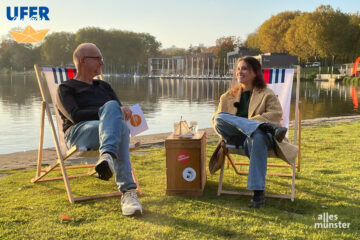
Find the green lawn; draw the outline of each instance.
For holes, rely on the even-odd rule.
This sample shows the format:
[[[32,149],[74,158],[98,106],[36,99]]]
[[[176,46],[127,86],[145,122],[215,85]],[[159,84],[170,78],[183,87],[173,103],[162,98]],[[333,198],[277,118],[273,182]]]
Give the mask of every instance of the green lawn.
[[[35,170],[21,171],[1,171],[10,175],[0,178],[0,239],[360,239],[360,152],[359,148],[360,130],[360,122],[303,128],[302,149],[302,169],[297,174],[295,203],[289,200],[267,199],[266,207],[259,209],[248,209],[247,204],[250,197],[224,195],[217,197],[216,192],[219,173],[209,176],[203,197],[180,197],[166,196],[165,151],[159,148],[144,149],[144,155],[133,155],[132,157],[143,192],[140,198],[144,209],[143,217],[136,218],[122,216],[119,198],[109,198],[72,204],[68,202],[62,181],[45,182],[33,184],[29,181],[35,175]],[[116,187],[113,181],[105,182],[93,177],[70,179],[74,195],[91,194],[114,191]],[[351,224],[348,229],[322,229],[314,228],[318,215],[325,213],[337,215],[339,221]],[[289,190],[289,179],[270,176],[266,179],[268,192],[285,192]],[[239,189],[245,187],[246,177],[235,176],[231,169],[226,169],[225,188]],[[74,220],[70,222],[61,222],[59,215],[68,215]],[[215,146],[210,143],[207,147],[208,160]]]

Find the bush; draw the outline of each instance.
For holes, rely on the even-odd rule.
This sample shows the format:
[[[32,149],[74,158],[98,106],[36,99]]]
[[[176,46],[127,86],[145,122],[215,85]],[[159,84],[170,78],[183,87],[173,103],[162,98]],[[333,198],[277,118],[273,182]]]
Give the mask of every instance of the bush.
[[[346,76],[348,77],[344,77],[342,80],[343,84],[348,85],[355,86],[359,86],[360,84],[360,77],[352,77]]]

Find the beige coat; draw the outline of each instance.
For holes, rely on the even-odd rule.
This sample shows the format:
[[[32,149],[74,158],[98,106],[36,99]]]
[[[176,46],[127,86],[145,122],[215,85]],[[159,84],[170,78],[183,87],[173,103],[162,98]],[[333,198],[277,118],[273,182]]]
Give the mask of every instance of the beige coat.
[[[275,124],[280,126],[280,121],[282,117],[282,109],[280,103],[278,99],[272,90],[267,88],[263,89],[255,88],[251,96],[249,106],[248,115],[248,119],[254,120],[260,122],[267,122]],[[234,107],[234,103],[240,101],[241,89],[233,95],[228,91],[221,96],[219,105],[217,110],[214,114],[212,118],[212,124],[214,128],[214,118],[217,113],[221,112],[225,112],[230,113],[235,115],[237,111],[237,107]],[[275,140],[276,152],[277,156],[290,164],[295,164],[297,154],[298,150],[298,147],[292,144],[285,138],[281,143]],[[217,134],[221,137],[219,133]]]

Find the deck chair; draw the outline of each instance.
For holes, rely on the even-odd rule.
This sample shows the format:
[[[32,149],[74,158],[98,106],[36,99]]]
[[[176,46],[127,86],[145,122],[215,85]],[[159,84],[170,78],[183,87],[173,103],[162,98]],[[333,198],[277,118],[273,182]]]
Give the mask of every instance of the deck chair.
[[[87,149],[81,149],[77,146],[74,146],[69,149],[67,147],[64,140],[64,134],[62,130],[62,120],[59,114],[56,104],[56,95],[59,84],[70,79],[76,75],[76,69],[64,68],[42,68],[36,65],[34,65],[35,72],[42,98],[41,108],[40,133],[38,150],[37,169],[35,177],[30,181],[34,183],[43,181],[64,180],[66,190],[70,203],[74,203],[80,201],[109,197],[119,196],[123,193],[118,192],[86,196],[74,197],[70,188],[69,179],[84,176],[90,176],[96,173],[94,170],[88,172],[88,173],[72,175],[68,176],[67,169],[94,168],[96,164],[90,164],[70,166],[65,166],[65,161],[76,152],[81,151],[82,156],[98,156],[98,151],[87,151]],[[57,155],[57,159],[47,167],[43,169],[42,166],[43,141],[44,137],[44,128],[45,114],[46,114],[50,127]],[[49,173],[54,170],[61,170],[62,177],[43,178]],[[141,190],[135,174],[135,171],[131,162],[132,174],[133,178],[137,185],[137,192],[141,195]],[[52,103],[57,122],[57,131],[56,129],[51,114],[50,105]],[[136,148],[141,144],[137,143],[129,146],[131,151]],[[103,80],[102,74],[96,78]],[[46,89],[48,89],[50,94],[50,100],[48,96]]]
[[[263,75],[268,87],[273,90],[278,97],[283,109],[283,117],[281,123],[284,126],[288,128],[289,124],[289,119],[291,95],[292,85],[293,81],[294,69],[263,69]],[[296,95],[295,112],[294,137],[293,144],[298,146],[299,150],[297,158],[297,162],[292,165],[288,164],[267,163],[268,168],[272,167],[281,168],[290,168],[291,174],[275,172],[267,173],[267,175],[273,175],[283,177],[291,177],[291,185],[290,194],[273,194],[265,193],[265,197],[284,198],[294,201],[295,193],[295,168],[300,172],[301,146],[301,102],[299,101],[300,83],[300,66],[298,66],[297,71]],[[237,175],[247,175],[248,171],[240,171],[237,166],[244,166],[249,165],[249,162],[235,162],[230,154],[236,154],[246,156],[243,148],[234,145],[228,144],[222,139],[220,145],[223,150],[227,160],[227,166],[231,165]],[[217,195],[225,194],[246,195],[252,196],[252,192],[248,191],[231,191],[223,189],[224,169],[225,161],[221,164],[221,169],[219,179]],[[268,153],[268,157],[273,158],[277,158],[276,154],[272,149]]]

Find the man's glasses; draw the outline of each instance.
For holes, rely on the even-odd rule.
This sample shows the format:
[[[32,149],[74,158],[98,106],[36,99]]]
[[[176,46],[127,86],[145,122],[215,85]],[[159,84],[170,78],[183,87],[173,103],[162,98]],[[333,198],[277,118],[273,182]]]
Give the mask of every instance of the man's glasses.
[[[83,56],[86,58],[90,58],[98,60],[96,61],[100,61],[104,62],[104,61],[103,57],[99,56]]]

